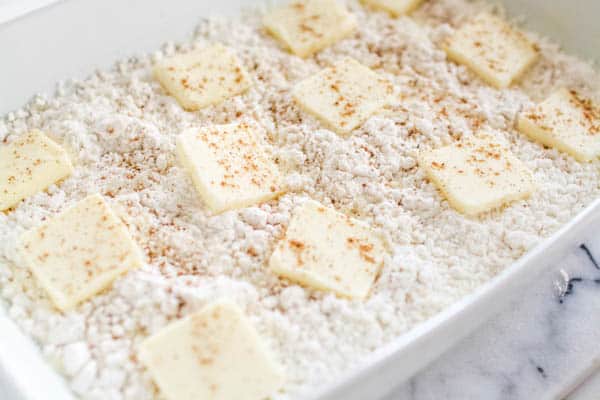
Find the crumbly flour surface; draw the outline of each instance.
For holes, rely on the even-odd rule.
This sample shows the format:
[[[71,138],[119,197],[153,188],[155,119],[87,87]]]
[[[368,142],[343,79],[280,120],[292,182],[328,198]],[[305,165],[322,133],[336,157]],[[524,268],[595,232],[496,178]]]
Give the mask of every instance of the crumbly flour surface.
[[[291,399],[341,375],[370,353],[472,292],[568,221],[600,194],[599,162],[584,164],[528,140],[513,129],[517,113],[563,85],[592,96],[600,92],[600,79],[590,65],[561,53],[556,45],[532,35],[541,48],[542,60],[511,90],[493,90],[464,68],[448,62],[438,43],[466,18],[489,6],[465,0],[430,0],[410,18],[391,19],[385,14],[365,11],[355,0],[346,1],[359,20],[359,33],[305,61],[288,54],[261,31],[258,14],[250,13],[240,21],[212,19],[200,23],[191,42],[179,45],[168,44],[154,54],[120,62],[110,71],[98,72],[84,80],[59,83],[57,97],[36,96],[28,105],[0,120],[0,140],[7,142],[35,127],[49,133],[71,150],[77,169],[70,179],[26,200],[15,211],[0,215],[0,288],[10,316],[37,341],[50,362],[64,375],[74,392],[85,399],[149,399],[157,397],[155,386],[136,360],[137,345],[150,334],[220,297],[232,298],[244,309],[285,370],[289,381],[277,399]],[[127,223],[133,236],[145,253],[148,265],[118,280],[110,290],[62,316],[37,287],[15,248],[20,234],[78,200],[99,191]],[[292,208],[311,197],[381,229],[392,243],[393,253],[367,301],[348,301],[282,281],[266,268],[266,261],[289,221]],[[277,201],[211,217],[197,195],[187,174],[174,158],[175,136],[187,128],[248,119],[257,120],[266,128],[280,167],[286,172],[290,192]],[[538,188],[532,198],[473,219],[452,210],[416,165],[416,151],[445,144],[483,129],[502,139],[534,173]],[[396,104],[370,119],[347,139],[339,137],[299,110],[290,97],[291,86],[343,56],[351,56],[393,81],[398,89]],[[162,57],[218,41],[236,49],[255,82],[249,93],[198,112],[184,112],[151,76],[151,65]]]

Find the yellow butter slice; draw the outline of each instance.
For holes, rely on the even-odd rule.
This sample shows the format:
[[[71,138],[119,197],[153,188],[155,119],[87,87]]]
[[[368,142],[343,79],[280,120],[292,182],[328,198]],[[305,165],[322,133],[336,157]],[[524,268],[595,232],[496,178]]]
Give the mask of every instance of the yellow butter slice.
[[[371,115],[385,106],[389,101],[394,90],[391,83],[367,67],[350,58],[346,58],[327,68],[297,84],[293,91],[293,97],[300,107],[320,120],[329,128],[343,136],[347,136],[356,128],[365,122]]]
[[[516,158],[512,153],[494,140],[486,138],[468,138],[456,144],[436,149],[423,153],[420,158],[420,164],[431,180],[438,188],[454,208],[467,215],[476,215],[508,204],[513,201],[525,199],[533,193],[534,187],[532,174],[521,161]]]
[[[71,174],[73,169],[70,159],[64,149],[39,131],[32,131],[18,138],[9,144],[0,146],[0,212],[16,205],[24,199],[44,189]]]
[[[251,81],[247,72],[234,52],[230,49],[219,44],[216,44],[202,49],[170,58],[159,63],[154,69],[154,76],[169,93],[176,98],[180,105],[185,109],[191,111],[197,110],[211,105],[220,103],[225,100],[244,93],[251,85]]]
[[[226,125],[218,125],[206,128],[192,129],[180,135],[177,140],[177,150],[178,158],[191,176],[197,190],[204,202],[215,214],[228,210],[245,207],[273,199],[282,193],[282,179],[278,168],[268,151],[265,144],[257,130],[257,126],[244,123],[235,123]]]
[[[91,195],[70,208],[39,226],[25,233],[22,237],[22,250],[28,265],[40,285],[47,293],[57,308],[63,311],[67,311],[110,286],[116,278],[131,269],[142,265],[142,256],[129,234],[127,227],[115,215],[100,195]]]
[[[366,298],[384,262],[387,251],[383,239],[372,231],[367,225],[313,201],[308,201],[295,210],[284,238],[279,242],[269,261],[270,268],[278,274],[292,281],[320,290],[330,291],[344,297],[360,299]]]
[[[363,3],[373,8],[386,11],[394,16],[399,16],[407,14],[413,11],[419,7],[424,0],[362,0]]]
[[[356,28],[356,18],[335,0],[297,0],[275,9],[265,16],[263,21],[265,28],[287,48],[293,53],[301,57],[307,57],[325,48],[350,35]]]
[[[265,400],[282,386],[284,379],[283,373],[261,341],[254,328],[235,304],[225,301],[221,301],[206,307],[199,312],[186,318],[173,323],[146,340],[140,345],[139,358],[146,366],[163,394],[167,400]]]
[[[455,62],[466,65],[481,77],[484,81],[497,88],[505,88],[509,86],[537,61],[539,55],[535,45],[528,40],[521,32],[515,29],[502,19],[487,13],[482,13],[460,27],[448,41],[445,47],[448,57]]]
[[[586,162],[597,160],[600,156],[600,107],[590,100],[583,97],[573,90],[561,89],[553,94],[545,101],[534,107],[521,113],[518,119],[518,130],[545,145],[552,147],[569,154],[579,161]]]

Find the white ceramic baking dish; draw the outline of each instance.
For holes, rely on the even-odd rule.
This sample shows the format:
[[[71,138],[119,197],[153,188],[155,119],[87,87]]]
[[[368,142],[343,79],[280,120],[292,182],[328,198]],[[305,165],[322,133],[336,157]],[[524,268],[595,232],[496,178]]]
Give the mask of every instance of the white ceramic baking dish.
[[[61,2],[0,26],[0,114],[16,109],[36,92],[52,92],[55,81],[74,76],[83,77],[95,69],[110,66],[116,59],[154,50],[165,40],[180,40],[188,36],[199,18],[214,14],[231,15],[239,12],[241,7],[257,3],[251,0],[129,0],[70,0]],[[358,370],[352,371],[310,398],[317,400],[356,400],[377,399],[425,366],[495,313],[535,279],[538,273],[551,264],[570,247],[576,244],[595,227],[600,226],[600,201],[597,201],[557,233],[508,268],[496,278],[468,297],[374,353]],[[73,398],[63,381],[42,358],[35,346],[0,310],[0,400],[64,400]],[[600,13],[600,2],[589,0],[570,2],[555,0],[504,0],[505,4],[514,15],[524,15],[530,27],[561,41],[566,47],[583,56],[600,60],[600,37],[595,19]]]

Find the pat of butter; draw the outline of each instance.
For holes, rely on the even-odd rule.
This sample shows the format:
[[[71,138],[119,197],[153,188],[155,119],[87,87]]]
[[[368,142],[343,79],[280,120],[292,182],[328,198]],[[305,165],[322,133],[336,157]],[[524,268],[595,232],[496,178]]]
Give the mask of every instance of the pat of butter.
[[[39,131],[32,131],[18,138],[9,144],[0,147],[0,212],[16,205],[24,199],[44,189],[71,174],[73,168],[65,150]]]
[[[265,28],[295,54],[301,57],[307,57],[325,48],[350,35],[356,28],[356,18],[335,0],[296,0],[287,5],[277,8],[265,16],[263,21]]]
[[[583,98],[574,91],[570,91],[566,89],[561,89],[552,95],[546,100],[532,109],[521,113],[518,120],[518,128],[521,132],[545,145],[552,147],[569,154],[578,160],[584,162],[596,160],[600,157],[600,107],[588,99]]]
[[[363,3],[377,9],[383,10],[395,16],[399,16],[407,14],[419,7],[423,0],[362,0]]]
[[[130,269],[142,265],[142,258],[125,225],[116,217],[100,195],[91,195],[60,214],[52,218],[40,226],[25,233],[22,237],[22,249],[28,265],[40,285],[47,293],[57,308],[63,311],[67,311],[110,286],[116,278]]]
[[[179,103],[184,109],[192,111],[200,109],[210,105],[217,104],[225,100],[245,92],[251,85],[250,79],[244,67],[233,51],[219,44],[185,54],[175,56],[160,63],[154,69],[154,74],[156,78],[167,91],[176,98]]]
[[[221,301],[208,306],[195,314],[171,324],[143,342],[140,347],[139,354],[140,359],[147,367],[154,380],[167,400],[263,400],[274,394],[283,384],[284,378],[280,369],[275,363],[253,327],[236,305],[225,301]]]
[[[297,84],[293,91],[293,96],[297,103],[306,111],[321,120],[327,127],[344,136],[363,123],[374,113],[385,106],[389,101],[394,89],[391,83],[370,69],[350,58],[346,58],[315,75]]]
[[[295,282],[320,290],[331,291],[343,297],[362,299],[366,298],[384,262],[387,251],[384,241],[365,224],[324,206],[314,201],[308,201],[295,210],[284,238],[278,243],[269,263],[271,269],[276,273]]]
[[[437,186],[454,208],[467,215],[476,215],[502,206],[514,201],[524,199],[530,196],[534,190],[533,176],[526,166],[504,147],[491,139],[475,138],[468,138],[456,144],[429,151],[421,155],[419,163],[433,183]]]
[[[445,48],[449,58],[454,61],[467,66],[480,76],[483,80],[497,88],[507,88],[538,60],[538,51],[535,45],[528,40],[520,31],[514,29],[507,23],[501,19],[488,13],[482,13],[459,28],[449,40]]]
[[[245,207],[273,199],[282,193],[282,181],[279,170],[258,133],[258,127],[244,123],[236,123],[205,128],[192,129],[180,135],[177,140],[177,153],[180,161],[190,174],[198,192],[206,204],[215,214],[228,210]]]

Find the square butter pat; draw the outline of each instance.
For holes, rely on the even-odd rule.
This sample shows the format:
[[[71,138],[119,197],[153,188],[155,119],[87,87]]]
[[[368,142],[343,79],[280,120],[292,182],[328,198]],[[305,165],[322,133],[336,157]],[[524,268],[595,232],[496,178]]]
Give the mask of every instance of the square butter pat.
[[[275,198],[282,193],[282,180],[277,166],[267,150],[257,131],[257,127],[246,123],[235,123],[226,125],[218,125],[206,128],[191,129],[179,136],[177,140],[177,151],[179,160],[189,172],[199,194],[210,209],[216,214],[227,210],[246,207]]]
[[[516,158],[508,149],[490,139],[470,138],[456,144],[436,149],[421,155],[420,164],[429,177],[445,196],[450,204],[459,211],[468,215],[475,215],[507,204],[513,201],[524,199],[530,196],[534,189],[534,185],[532,175],[521,161]]]
[[[39,131],[32,131],[18,138],[9,144],[0,146],[0,212],[16,205],[22,200],[44,189],[71,174],[73,167],[65,150]]]
[[[22,238],[23,251],[29,267],[41,286],[47,293],[57,308],[66,311],[95,295],[109,286],[119,276],[128,270],[142,265],[141,254],[131,238],[125,225],[116,217],[100,195],[92,195],[79,202],[62,213],[54,217],[40,226],[25,233]]]
[[[445,49],[449,58],[470,68],[480,76],[483,80],[497,88],[505,88],[522,75],[528,68],[534,64],[538,57],[538,52],[535,45],[528,40],[522,33],[512,28],[508,23],[497,17],[489,14],[485,13],[479,15],[459,28],[449,40]]]
[[[175,56],[159,63],[154,69],[154,76],[168,92],[173,95],[184,109],[191,111],[197,110],[210,105],[217,104],[227,99],[243,93],[251,86],[251,82],[245,69],[233,51],[219,44],[215,44],[209,47],[189,53]]]
[[[139,352],[139,358],[147,367],[151,375],[167,400],[265,400],[282,386],[284,378],[280,368],[276,365],[254,329],[236,305],[223,301],[208,306],[195,314],[171,324],[142,343]]]
[[[293,97],[302,108],[319,119],[329,128],[341,135],[347,135],[354,129],[362,124],[374,113],[386,105],[394,91],[392,84],[371,70],[352,59],[347,58],[309,78],[297,84],[293,91]]]
[[[556,92],[545,101],[533,108],[522,113],[518,120],[518,129],[529,137],[546,145],[567,153],[582,162],[597,160],[600,155],[600,107],[594,104],[588,99],[583,98],[574,91],[563,89]]]
[[[264,17],[264,25],[267,30],[295,54],[301,57],[307,57],[350,35],[356,28],[356,18],[335,0],[298,0],[274,10]]]
[[[383,264],[387,250],[382,238],[374,233],[370,228],[363,223],[313,201],[309,201],[295,210],[284,238],[278,244],[270,259],[270,268],[278,274],[293,281],[316,289],[330,291],[344,297],[360,299],[366,298]]]
[[[424,0],[362,0],[363,3],[374,8],[386,11],[394,16],[398,16],[407,14],[416,9]]]

